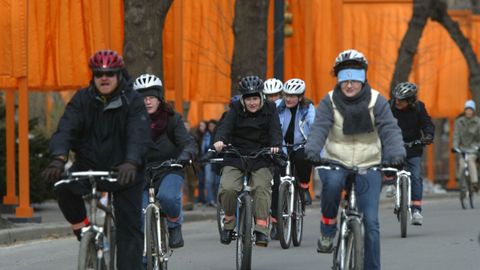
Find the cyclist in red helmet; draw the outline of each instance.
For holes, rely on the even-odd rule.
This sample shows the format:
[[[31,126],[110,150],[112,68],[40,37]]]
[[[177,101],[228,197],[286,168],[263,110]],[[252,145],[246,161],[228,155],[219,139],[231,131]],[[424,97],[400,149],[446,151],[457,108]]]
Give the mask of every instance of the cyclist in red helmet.
[[[118,182],[107,186],[99,186],[99,189],[113,192],[117,232],[116,236],[117,246],[117,269],[142,269],[143,236],[141,230],[141,214],[143,183],[143,158],[149,146],[150,138],[144,135],[149,133],[149,118],[141,96],[137,92],[133,91],[127,82],[125,66],[122,57],[114,51],[108,50],[100,50],[91,57],[89,63],[93,76],[89,86],[78,91],[66,106],[65,111],[59,122],[57,131],[52,135],[49,147],[52,161],[41,174],[47,181],[58,181],[62,172],[70,151],[76,155],[70,171],[80,171],[93,170],[108,171],[116,167],[118,171]],[[59,206],[67,221],[71,224],[74,234],[81,240],[81,229],[89,224],[82,195],[88,192],[88,187],[79,185],[74,187],[69,186],[56,190]]]

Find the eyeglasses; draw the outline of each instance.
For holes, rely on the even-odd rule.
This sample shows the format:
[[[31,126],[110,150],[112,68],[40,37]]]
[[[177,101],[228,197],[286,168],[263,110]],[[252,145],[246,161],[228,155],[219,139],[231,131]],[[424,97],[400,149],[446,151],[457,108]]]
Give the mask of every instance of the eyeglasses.
[[[344,81],[340,83],[340,86],[344,87],[349,85],[347,84],[351,84],[353,86],[361,86],[362,82],[361,81],[351,80],[346,80],[348,81]]]
[[[112,77],[116,75],[117,73],[117,71],[94,71],[93,73],[94,77],[99,78],[104,77],[102,76]]]

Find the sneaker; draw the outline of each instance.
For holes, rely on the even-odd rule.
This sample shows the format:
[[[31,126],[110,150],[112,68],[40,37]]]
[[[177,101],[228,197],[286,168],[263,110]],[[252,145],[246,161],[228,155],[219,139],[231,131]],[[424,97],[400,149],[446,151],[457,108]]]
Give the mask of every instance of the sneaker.
[[[423,217],[420,212],[419,210],[414,210],[412,215],[412,219],[411,223],[412,225],[421,226],[423,223]]]
[[[272,223],[272,225],[270,233],[270,238],[273,240],[279,240],[277,227],[277,223]]]
[[[386,196],[387,198],[391,198],[395,196],[396,194],[396,189],[394,185],[388,185],[386,188]]]
[[[317,252],[322,253],[331,253],[333,250],[333,237],[325,236],[323,235],[318,239],[317,244]]]
[[[259,232],[260,231],[255,231],[255,244],[258,246],[263,247],[267,247],[268,245],[268,236],[263,233]]]
[[[310,193],[308,189],[304,189],[304,199],[305,205],[311,205],[312,203],[312,199]]]
[[[169,234],[169,247],[173,249],[176,248],[180,248],[184,246],[184,242],[181,229],[181,226],[179,226],[172,228],[168,228]]]
[[[229,245],[231,243],[233,236],[233,230],[230,230],[224,229],[221,234],[220,241],[222,244]]]

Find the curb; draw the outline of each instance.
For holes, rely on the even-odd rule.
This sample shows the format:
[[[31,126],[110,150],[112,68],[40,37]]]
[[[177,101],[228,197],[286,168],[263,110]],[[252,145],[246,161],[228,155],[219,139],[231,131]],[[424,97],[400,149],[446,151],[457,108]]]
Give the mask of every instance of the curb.
[[[60,222],[59,223],[35,224],[30,223],[18,224],[17,227],[6,229],[0,229],[0,246],[16,244],[21,242],[42,239],[68,237],[73,236],[69,223]],[[192,222],[208,220],[216,220],[216,210],[208,210],[186,211],[184,213],[184,222]],[[424,194],[424,200],[445,199],[454,198],[458,197],[458,192],[448,192],[443,194]],[[380,200],[380,205],[384,205],[393,204],[393,198],[385,198],[382,193]],[[309,208],[318,208],[320,205],[320,201],[316,199]]]

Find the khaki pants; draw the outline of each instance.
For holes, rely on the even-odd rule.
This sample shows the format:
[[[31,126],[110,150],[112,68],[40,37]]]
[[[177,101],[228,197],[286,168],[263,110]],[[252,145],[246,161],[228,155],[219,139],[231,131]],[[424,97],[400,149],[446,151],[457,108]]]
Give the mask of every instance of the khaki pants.
[[[271,203],[271,184],[272,174],[268,168],[261,168],[251,173],[250,185],[252,188],[251,194],[253,199],[254,207],[254,215],[256,219],[267,220],[269,216],[269,211]],[[220,183],[219,197],[220,203],[227,216],[235,216],[236,204],[237,193],[242,190],[243,182],[242,178],[243,174],[240,169],[230,166],[224,166],[222,173]],[[268,235],[268,228],[256,225],[254,229]],[[225,228],[229,230],[234,229],[235,223],[233,222],[225,223]]]
[[[476,163],[477,155],[473,154],[469,154],[471,155],[468,155],[468,160],[467,160],[469,167],[470,175],[470,179],[471,183],[477,183],[478,181],[477,167]],[[465,160],[464,161],[463,156],[460,156],[459,163],[459,167],[457,175],[458,179],[462,179],[460,178],[464,176],[462,174],[463,172],[463,168]]]

